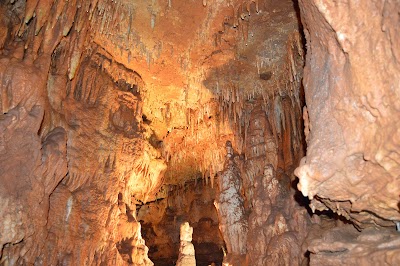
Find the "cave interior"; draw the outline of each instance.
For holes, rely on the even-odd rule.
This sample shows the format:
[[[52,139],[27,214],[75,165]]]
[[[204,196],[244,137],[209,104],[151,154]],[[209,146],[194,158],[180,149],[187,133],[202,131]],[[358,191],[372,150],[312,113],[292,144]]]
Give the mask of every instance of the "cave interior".
[[[365,265],[400,265],[400,15],[400,2],[396,0],[355,1],[297,0],[0,0],[0,265],[109,265],[166,266]]]

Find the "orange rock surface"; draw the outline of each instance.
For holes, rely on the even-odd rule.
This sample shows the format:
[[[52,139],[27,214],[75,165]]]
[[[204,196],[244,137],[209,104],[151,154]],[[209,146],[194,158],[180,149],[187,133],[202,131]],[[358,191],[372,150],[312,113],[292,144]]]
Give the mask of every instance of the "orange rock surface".
[[[193,228],[193,243],[197,265],[318,265],[323,262],[334,264],[398,262],[398,248],[395,224],[400,221],[399,204],[399,116],[400,31],[398,26],[400,5],[396,0],[379,0],[356,4],[347,0],[336,2],[325,0],[205,0],[201,1],[163,0],[141,1],[109,0],[3,0],[0,8],[0,265],[172,265],[178,258],[180,225],[187,221]],[[225,143],[231,143],[228,161]],[[234,233],[240,223],[240,238]]]

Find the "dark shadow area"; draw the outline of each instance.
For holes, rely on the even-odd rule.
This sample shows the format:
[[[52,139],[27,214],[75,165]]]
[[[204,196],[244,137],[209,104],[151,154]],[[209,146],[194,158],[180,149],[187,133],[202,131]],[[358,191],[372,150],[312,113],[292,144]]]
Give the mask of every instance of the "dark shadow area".
[[[357,226],[355,226],[352,222],[348,220],[344,217],[336,213],[329,209],[329,210],[320,211],[318,210],[315,211],[314,215],[323,216],[330,219],[340,221],[345,224],[350,224],[354,225],[357,230]]]
[[[314,215],[313,214],[312,211],[309,206],[310,202],[309,198],[304,196],[303,195],[298,189],[297,186],[299,182],[299,180],[297,177],[291,184],[291,186],[294,190],[295,191],[294,200],[302,207],[306,208],[310,216]]]
[[[141,206],[145,211],[138,210],[138,219],[141,224],[141,232],[144,240],[149,249],[148,256],[157,266],[167,266],[175,265],[178,258],[180,245],[180,225],[187,221],[193,228],[192,243],[195,249],[196,265],[207,266],[213,264],[222,266],[223,254],[222,248],[224,244],[218,229],[218,220],[215,208],[213,204],[215,195],[215,188],[206,185],[203,178],[188,181],[180,185],[170,185],[168,189],[168,193],[167,197],[161,200],[146,204]],[[160,213],[161,208],[165,208]]]
[[[326,218],[343,222],[345,224],[354,224],[348,220],[344,217],[340,215],[339,215],[331,210],[327,210],[321,211],[317,210],[313,213],[311,207],[310,209],[310,204],[311,202],[308,197],[304,197],[301,192],[297,189],[298,182],[299,182],[298,178],[297,178],[291,183],[292,187],[295,191],[294,199],[300,206],[305,208],[307,211],[310,217],[314,215],[321,216],[322,218],[322,216]]]
[[[196,265],[199,266],[207,266],[212,264],[216,266],[220,266],[222,265],[223,257],[223,252],[222,248],[217,246],[216,244],[211,242],[207,243],[206,242],[202,243],[193,242],[195,249]]]
[[[133,249],[135,248],[137,248],[132,245],[132,241],[135,239],[132,237],[133,238],[125,239],[117,243],[117,249],[123,259],[127,262],[131,264],[133,263],[132,256]]]
[[[306,251],[304,255],[304,257],[303,261],[301,265],[310,265],[310,251]]]
[[[304,27],[302,23],[300,7],[298,2],[297,0],[293,0],[293,5],[295,12],[296,10],[296,15],[299,27],[298,29],[301,34],[302,38],[302,42],[304,51],[306,52],[306,40],[304,34]]]

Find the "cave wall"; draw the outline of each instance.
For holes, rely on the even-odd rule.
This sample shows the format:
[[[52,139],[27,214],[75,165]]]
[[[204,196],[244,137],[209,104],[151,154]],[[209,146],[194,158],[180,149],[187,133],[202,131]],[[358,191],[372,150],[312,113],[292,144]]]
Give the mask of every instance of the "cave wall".
[[[304,114],[307,143],[307,154],[295,172],[299,179],[298,189],[311,200],[310,206],[313,211],[334,212],[347,223],[333,226],[320,225],[314,227],[309,236],[307,245],[310,253],[310,265],[398,265],[398,235],[395,224],[399,219],[399,133],[398,126],[399,106],[399,14],[400,6],[398,1],[369,1],[361,4],[350,1],[331,2],[327,1],[299,0],[302,21],[307,42],[306,47],[307,53],[304,74],[304,84],[306,107]]]
[[[138,92],[143,85],[141,76],[120,64],[112,62],[110,56],[98,45],[87,42],[89,34],[96,24],[90,24],[90,16],[102,8],[91,3],[34,1],[5,1],[2,5],[2,32],[0,77],[1,81],[1,175],[1,215],[0,230],[1,262],[8,265],[23,264],[54,265],[108,264],[121,265],[132,263],[139,265],[153,265],[147,257],[147,249],[141,236],[140,224],[134,219],[135,201],[144,201],[159,189],[162,174],[166,166],[159,152],[148,142],[143,140],[141,98]]]
[[[329,208],[350,220],[360,227],[366,227],[374,225],[391,226],[400,219],[399,206],[399,134],[397,118],[399,114],[399,44],[398,11],[400,7],[398,1],[371,1],[360,6],[348,1],[333,3],[326,1],[300,1],[301,11],[307,42],[307,56],[304,77],[304,82],[308,117],[306,117],[308,134],[307,155],[296,172],[300,179],[299,188],[303,194],[313,200],[312,208],[321,210]]]

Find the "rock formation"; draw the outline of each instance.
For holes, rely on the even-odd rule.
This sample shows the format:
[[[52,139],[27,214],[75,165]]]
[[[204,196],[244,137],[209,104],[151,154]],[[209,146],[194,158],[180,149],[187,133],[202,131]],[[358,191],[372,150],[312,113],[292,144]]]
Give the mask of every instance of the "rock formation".
[[[218,213],[220,230],[225,241],[228,255],[224,260],[226,265],[235,265],[237,264],[236,260],[240,261],[242,257],[246,255],[247,248],[246,246],[247,242],[248,226],[247,218],[245,213],[244,204],[240,191],[241,189],[241,182],[240,171],[234,160],[234,153],[231,142],[227,140],[226,147],[227,152],[224,172],[223,170],[219,177],[219,191],[215,203],[214,203]]]
[[[290,201],[289,199],[294,196],[282,182],[278,180],[277,175],[272,165],[269,164],[265,166],[263,176],[255,182],[255,193],[253,199],[253,210],[249,218],[248,254],[249,258],[249,265],[278,265],[281,263],[285,265],[301,265],[305,259],[303,254],[306,252],[301,245],[306,237],[311,224],[311,222],[305,209]],[[289,177],[281,176],[280,179],[283,180]]]
[[[195,258],[198,265],[337,265],[400,264],[397,226],[400,221],[400,135],[398,118],[400,111],[400,53],[399,0],[354,1],[304,0],[212,0],[194,1],[172,0],[133,1],[123,0],[2,0],[0,8],[0,265],[172,265],[178,260],[179,226],[187,220],[194,229],[192,243],[196,250]]]
[[[299,188],[303,194],[313,200],[313,208],[322,210],[328,208],[354,222],[358,227],[363,228],[376,224],[383,226],[394,226],[394,222],[400,220],[399,205],[400,183],[398,179],[399,174],[398,141],[399,132],[397,124],[392,118],[398,116],[398,78],[400,74],[399,53],[398,30],[395,25],[399,16],[393,14],[400,9],[399,1],[377,1],[373,3],[367,3],[360,8],[348,1],[335,5],[327,1],[300,1],[301,10],[308,47],[304,81],[310,132],[307,148],[307,155],[296,172],[300,179]]]
[[[180,244],[178,262],[177,260],[176,266],[196,266],[195,251],[193,244],[191,243],[192,239],[193,229],[189,224],[189,223],[186,222],[181,225],[180,230]]]
[[[304,195],[312,199],[310,207],[314,210],[330,210],[351,221],[358,229],[367,228],[361,234],[350,227],[334,229],[323,236],[324,241],[314,240],[310,247],[312,265],[318,265],[322,260],[327,265],[370,265],[386,263],[393,265],[398,263],[398,257],[385,248],[395,250],[399,248],[392,237],[397,238],[395,232],[388,233],[381,226],[395,229],[395,222],[399,220],[399,170],[397,130],[396,122],[392,119],[398,115],[398,78],[400,74],[399,45],[399,31],[395,26],[400,8],[398,1],[375,1],[356,8],[349,0],[335,5],[327,1],[306,1],[299,1],[308,49],[304,78],[305,94],[308,113],[307,120],[309,135],[307,143],[307,155],[303,160],[296,172],[300,182],[298,187]],[[384,244],[380,244],[383,238],[388,241]],[[378,227],[375,232],[371,227]]]
[[[312,254],[310,262],[310,265],[361,265],[379,265],[384,262],[388,265],[396,265],[399,260],[399,239],[398,232],[385,228],[368,228],[360,232],[354,229],[353,225],[347,225],[345,226],[337,227],[327,231],[316,229],[321,234],[310,242],[308,248]]]

